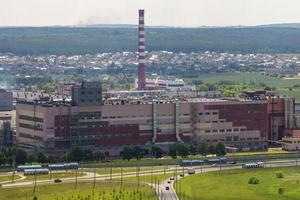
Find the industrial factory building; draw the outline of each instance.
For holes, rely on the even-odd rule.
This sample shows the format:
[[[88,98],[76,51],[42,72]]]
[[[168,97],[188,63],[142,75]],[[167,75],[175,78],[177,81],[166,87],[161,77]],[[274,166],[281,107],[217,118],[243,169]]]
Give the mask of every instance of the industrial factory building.
[[[17,120],[17,141],[20,147],[29,150],[43,150],[47,152],[63,152],[75,146],[80,146],[93,149],[98,149],[110,155],[118,156],[125,145],[140,145],[144,147],[149,147],[154,143],[166,148],[170,144],[178,142],[190,143],[202,141],[211,142],[223,141],[228,146],[237,148],[241,150],[254,150],[263,149],[267,142],[282,139],[285,131],[293,128],[294,100],[289,98],[284,98],[266,94],[253,101],[253,94],[248,94],[241,99],[226,100],[222,99],[188,98],[168,98],[146,99],[142,98],[134,100],[122,99],[106,99],[99,101],[99,94],[101,94],[101,83],[83,83],[80,87],[76,86],[72,89],[77,91],[71,102],[64,101],[19,101],[16,106]]]

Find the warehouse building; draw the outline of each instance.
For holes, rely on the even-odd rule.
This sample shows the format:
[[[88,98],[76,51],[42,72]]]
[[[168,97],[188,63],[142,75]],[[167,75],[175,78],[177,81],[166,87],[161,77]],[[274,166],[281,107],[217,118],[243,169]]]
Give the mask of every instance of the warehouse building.
[[[115,99],[107,99],[98,101],[101,93],[101,84],[83,84],[80,89],[72,88],[78,91],[71,102],[65,101],[19,101],[16,106],[17,132],[17,141],[20,147],[30,150],[43,150],[47,152],[63,152],[75,146],[98,149],[110,155],[118,156],[125,145],[140,145],[144,147],[149,147],[153,144],[157,144],[165,148],[170,144],[177,142],[191,143],[201,141],[213,142],[222,141],[228,146],[237,148],[241,150],[254,150],[263,149],[268,141],[280,139],[284,136],[284,130],[292,128],[293,112],[292,106],[294,99],[266,95],[265,99],[254,100],[249,96],[242,99],[234,99],[230,100],[197,98],[166,98],[146,99],[142,98],[133,100]],[[97,98],[90,101],[91,96]]]

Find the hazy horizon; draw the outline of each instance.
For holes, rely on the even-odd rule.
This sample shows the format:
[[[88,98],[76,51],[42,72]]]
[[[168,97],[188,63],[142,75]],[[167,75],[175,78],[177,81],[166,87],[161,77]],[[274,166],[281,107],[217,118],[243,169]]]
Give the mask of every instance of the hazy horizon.
[[[101,24],[137,24],[137,10],[141,8],[146,9],[146,25],[151,26],[190,27],[213,26],[248,26],[290,23],[300,23],[300,13],[298,9],[300,6],[300,1],[296,0],[197,0],[166,0],[162,1],[156,0],[140,0],[137,2],[134,0],[111,0],[107,1],[101,0],[28,0],[24,1],[14,0],[0,0],[1,5],[0,10],[0,26],[4,27],[27,26],[39,27],[40,26],[71,26]]]

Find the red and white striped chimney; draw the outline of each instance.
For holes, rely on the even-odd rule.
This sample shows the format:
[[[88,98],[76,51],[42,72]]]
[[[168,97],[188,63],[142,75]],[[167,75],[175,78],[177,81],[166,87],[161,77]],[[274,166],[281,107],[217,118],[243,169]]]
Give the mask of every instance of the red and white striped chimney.
[[[138,40],[139,38],[138,45],[139,62],[138,71],[138,89],[140,90],[144,90],[145,88],[146,83],[145,72],[145,33],[144,14],[144,10],[139,10],[139,28],[138,26],[139,33]]]

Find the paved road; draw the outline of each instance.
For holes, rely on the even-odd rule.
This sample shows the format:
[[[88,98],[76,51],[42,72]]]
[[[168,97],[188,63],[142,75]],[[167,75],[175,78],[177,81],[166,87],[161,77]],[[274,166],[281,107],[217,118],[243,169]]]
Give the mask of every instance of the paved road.
[[[172,181],[169,184],[166,179],[162,184],[159,185],[159,189],[156,192],[160,200],[179,200],[173,187],[174,181]],[[276,161],[268,162],[266,166],[269,167],[279,167],[294,166],[299,165],[300,167],[300,162],[297,162],[294,160],[288,162],[284,162]],[[220,170],[220,168],[217,164],[216,166],[210,167],[212,166],[194,167],[196,174],[202,173],[206,173],[212,171],[216,171]],[[35,184],[32,180],[27,182],[16,182],[13,184],[9,183],[7,184],[3,184],[2,187],[8,187],[27,186],[31,186]],[[78,181],[94,181],[94,173],[83,171],[87,175],[77,178]],[[236,169],[242,168],[240,164],[232,165],[226,165],[221,165],[221,166],[221,170]],[[96,174],[96,181],[103,180],[109,180],[110,176],[109,174],[101,174],[103,175]],[[174,172],[177,170],[178,174],[182,173],[182,167],[176,166],[168,169],[167,173]],[[38,180],[36,185],[47,184],[56,184],[51,180]],[[123,178],[132,177],[136,176],[136,172],[123,173]],[[71,178],[62,178],[61,180],[64,182],[75,182],[75,177]],[[164,175],[164,170],[155,170],[152,175]],[[151,170],[143,171],[143,176],[151,176]],[[116,174],[113,174],[113,179],[120,179],[121,177],[120,173]],[[166,190],[166,186],[169,186],[169,190]],[[177,180],[181,178],[179,175]],[[118,182],[120,180],[112,180]],[[148,185],[152,185],[149,182]],[[176,179],[176,177],[173,178]]]
[[[157,191],[158,197],[159,195],[159,200],[179,200],[179,199],[173,187],[175,181],[173,181],[172,180],[170,185],[167,181],[169,180],[167,180],[163,182],[163,184],[159,187],[159,191]],[[194,167],[195,171],[195,174],[204,173],[215,171],[225,170],[236,169],[240,169],[242,168],[240,164],[235,165],[231,165],[225,164],[227,165],[221,165],[221,169],[219,165],[217,165],[213,167]],[[283,167],[296,166],[300,166],[300,162],[298,161],[292,160],[289,162],[283,162],[277,161],[269,162],[265,165],[267,168],[272,167]],[[177,181],[183,177],[178,176],[173,178],[176,180],[177,177]],[[169,186],[170,190],[166,190],[166,186]],[[182,170],[178,170],[179,173],[182,173]],[[185,176],[189,176],[186,172]]]

